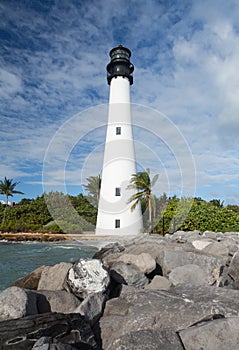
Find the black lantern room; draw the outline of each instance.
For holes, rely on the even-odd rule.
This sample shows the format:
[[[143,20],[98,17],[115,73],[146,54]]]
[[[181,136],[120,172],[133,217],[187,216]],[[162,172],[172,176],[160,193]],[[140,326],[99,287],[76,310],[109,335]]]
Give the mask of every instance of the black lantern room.
[[[109,85],[110,83],[112,78],[115,77],[120,76],[127,77],[129,80],[131,86],[133,83],[133,76],[131,75],[134,70],[134,65],[130,62],[131,52],[128,48],[126,48],[121,45],[119,45],[119,46],[112,49],[109,54],[111,58],[111,62],[107,65],[107,80]]]

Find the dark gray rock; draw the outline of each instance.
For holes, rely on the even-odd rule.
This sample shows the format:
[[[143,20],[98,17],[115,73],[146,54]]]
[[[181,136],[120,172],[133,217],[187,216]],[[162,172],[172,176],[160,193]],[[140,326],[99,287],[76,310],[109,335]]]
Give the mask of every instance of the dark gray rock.
[[[210,280],[210,276],[208,276],[206,272],[200,267],[197,265],[191,264],[187,264],[189,265],[180,266],[175,268],[170,272],[169,276],[169,280],[173,285],[184,284],[190,284],[195,286],[202,285],[206,285],[208,284]]]
[[[116,243],[112,243],[107,245],[99,250],[99,251],[94,254],[93,259],[98,259],[102,261],[109,255],[117,254],[122,252],[125,250],[125,246],[117,242]]]
[[[177,331],[187,328],[203,320],[211,318],[215,316],[222,315],[226,317],[239,315],[239,291],[227,289],[203,286],[192,287],[188,286],[180,286],[172,288],[168,291],[137,290],[131,293],[126,293],[118,298],[112,299],[106,303],[106,308],[100,322],[101,333],[103,342],[103,348],[109,349],[113,343],[123,335],[145,330],[154,330],[173,329]]]
[[[73,346],[68,344],[64,344],[60,342],[56,341],[55,341],[50,337],[42,337],[35,343],[32,349],[33,350],[77,350],[77,348]]]
[[[37,294],[42,295],[46,298],[41,298],[38,302],[38,313],[42,313],[46,312],[46,306],[50,306],[50,311],[54,312],[63,313],[70,313],[75,312],[75,310],[80,304],[81,303],[79,299],[71,293],[69,293],[65,291],[57,290],[55,291],[49,290],[45,291],[39,291]]]
[[[48,266],[44,268],[41,274],[37,290],[63,290],[65,289],[65,285],[66,277],[70,268],[72,267],[72,263],[66,263],[62,262],[53,266]]]
[[[93,326],[99,319],[102,315],[106,300],[106,295],[100,292],[92,294],[91,294],[86,297],[82,302],[74,311],[74,312],[79,313],[84,316],[87,321]]]
[[[108,273],[104,267],[101,261],[96,259],[79,259],[68,272],[67,280],[67,284],[71,292],[78,297],[82,299],[86,298],[89,295],[93,293],[97,293],[101,292],[102,293],[106,292],[110,282],[110,278]]]
[[[70,345],[78,349],[96,350],[98,347],[96,343],[91,329],[89,325],[81,315],[77,314],[69,314],[47,313],[47,314],[28,316],[20,319],[4,321],[0,322],[0,337],[1,341],[0,348],[2,350],[30,350],[36,343],[38,339],[43,338],[41,347],[45,350],[44,345],[49,347],[45,349],[51,349],[68,350],[69,348],[59,347],[65,345]],[[52,338],[52,344],[58,344],[57,347],[48,343],[51,343]]]
[[[179,332],[179,335],[186,350],[200,350],[204,349],[217,350],[234,350],[239,348],[239,335],[238,331],[239,327],[239,317],[231,317],[229,318],[223,318],[214,320],[207,322],[202,323]]]
[[[130,286],[143,287],[147,285],[148,284],[148,280],[144,274],[137,268],[133,266],[120,261],[113,264],[111,269],[110,271],[110,275],[114,280],[120,284],[126,284]]]

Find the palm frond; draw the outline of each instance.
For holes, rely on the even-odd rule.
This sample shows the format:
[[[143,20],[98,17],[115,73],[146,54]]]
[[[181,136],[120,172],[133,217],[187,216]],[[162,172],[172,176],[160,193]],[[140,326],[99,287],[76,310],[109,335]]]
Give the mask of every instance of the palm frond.
[[[152,180],[151,186],[153,187],[157,181],[159,176],[159,174],[158,174],[154,175],[154,176]]]

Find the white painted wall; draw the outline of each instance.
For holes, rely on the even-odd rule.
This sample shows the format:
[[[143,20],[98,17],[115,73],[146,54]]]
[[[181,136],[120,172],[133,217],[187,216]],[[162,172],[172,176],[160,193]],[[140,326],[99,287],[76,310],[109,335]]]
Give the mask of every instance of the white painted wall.
[[[132,174],[136,172],[136,166],[134,144],[132,132],[130,94],[130,84],[128,78],[119,76],[112,79],[110,85],[110,92],[108,118],[108,123],[105,147],[100,197],[98,211],[96,230],[96,235],[135,235],[141,232],[143,227],[140,205],[132,212],[130,208],[132,204],[127,203],[128,200],[135,191],[127,189],[128,184],[129,185]],[[115,196],[115,190],[118,186],[121,190],[121,196]],[[120,228],[115,228],[115,219],[120,220]],[[121,135],[116,134],[116,127],[121,127]]]

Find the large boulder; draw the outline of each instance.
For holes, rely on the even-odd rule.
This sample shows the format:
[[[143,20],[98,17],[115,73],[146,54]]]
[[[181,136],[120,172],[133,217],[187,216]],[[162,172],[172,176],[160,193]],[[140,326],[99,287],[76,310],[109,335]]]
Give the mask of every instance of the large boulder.
[[[179,337],[175,331],[170,329],[161,330],[157,329],[148,329],[144,330],[135,331],[130,333],[123,334],[116,338],[108,347],[104,348],[104,350],[120,350],[118,349],[136,350],[134,349],[141,350],[184,350]]]
[[[38,313],[38,305],[37,307],[39,297],[37,293],[17,287],[9,287],[0,293],[0,320],[17,319],[29,315],[33,315]]]
[[[146,285],[145,289],[154,290],[169,290],[172,285],[171,281],[165,277],[157,275],[156,275],[148,285]]]
[[[71,345],[73,349],[80,349],[97,350],[98,348],[91,328],[82,315],[74,313],[72,314],[50,313],[45,314],[29,316],[19,319],[0,322],[0,328],[1,350],[31,350],[34,345],[36,350],[54,349],[63,350],[72,349],[68,347],[63,347],[63,345]],[[42,338],[36,345],[37,340]],[[57,346],[51,344],[57,344]]]
[[[126,285],[138,287],[138,288],[146,286],[148,284],[148,280],[146,276],[137,268],[131,265],[129,265],[123,262],[120,261],[113,264],[110,271],[110,275],[117,283],[122,284],[126,284]]]
[[[104,260],[107,256],[111,255],[111,256],[116,254],[116,255],[124,251],[125,250],[125,246],[124,245],[117,242],[113,243],[111,243],[107,245],[106,246],[101,248],[99,251],[94,254],[93,259],[96,259],[104,261]]]
[[[164,277],[167,277],[171,271],[177,267],[186,265],[191,264],[196,265],[200,267],[204,270],[207,275],[211,277],[211,281],[209,281],[212,285],[215,281],[215,278],[213,276],[216,270],[220,270],[222,266],[226,265],[227,258],[209,256],[205,254],[201,253],[197,253],[184,251],[170,250],[166,250],[161,253],[157,259],[157,263],[162,267]]]
[[[76,313],[78,313],[85,317],[86,321],[87,320],[93,327],[102,315],[106,300],[106,295],[101,292],[100,292],[88,295],[74,311]]]
[[[103,315],[100,321],[100,326],[104,350],[112,349],[117,340],[128,334],[128,339],[136,332],[151,330],[161,330],[172,329],[176,332],[189,327],[201,321],[204,321],[220,315],[225,317],[234,316],[239,316],[239,291],[207,286],[198,286],[192,287],[184,285],[172,288],[168,291],[135,290],[131,293],[125,293],[118,298],[112,299],[108,301]],[[132,343],[130,348],[134,349]]]
[[[234,280],[234,285],[236,289],[239,289],[239,252],[236,252],[233,256],[229,266],[228,273],[230,277]]]
[[[22,278],[14,282],[13,282],[11,286],[16,286],[22,288],[33,290],[37,290],[40,278],[41,278],[42,271],[46,269],[46,267],[47,266],[43,265],[28,274]]]
[[[200,267],[197,265],[192,264],[188,264],[188,265],[179,266],[175,268],[170,272],[169,276],[169,280],[173,285],[184,284],[190,284],[195,286],[208,284],[210,280],[210,276],[208,276],[206,272]]]
[[[104,267],[101,261],[96,259],[79,259],[70,269],[67,276],[67,284],[71,292],[79,298],[84,299],[89,295],[93,293],[102,293],[106,292],[109,285],[110,281],[109,273],[107,271]]]
[[[223,243],[215,242],[211,242],[211,243],[201,250],[209,255],[216,256],[228,256],[229,252],[229,250]]]
[[[55,291],[48,290],[44,291],[41,291],[37,294],[44,296],[44,298],[39,299],[42,301],[38,301],[38,312],[41,313],[47,312],[46,306],[50,306],[50,311],[52,312],[65,313],[70,313],[75,312],[75,310],[80,304],[81,303],[79,299],[71,293],[66,292],[66,291],[57,290]]]
[[[239,326],[239,317],[231,317],[227,318],[222,318],[213,320],[206,322],[201,323],[187,329],[179,331],[179,335],[181,339],[185,349],[190,350],[199,350],[203,349],[218,350],[226,350],[224,349],[233,350],[239,348],[239,336],[238,332]]]
[[[69,270],[72,266],[72,264],[70,263],[66,263],[62,262],[53,266],[48,266],[43,269],[38,285],[38,290],[64,290],[66,286],[65,283],[66,277]]]
[[[142,273],[147,274],[148,274],[153,271],[156,267],[156,262],[154,258],[148,253],[142,253],[138,255],[132,254],[123,254],[115,261],[117,262],[121,261],[127,264],[130,264],[134,266],[139,269]]]

